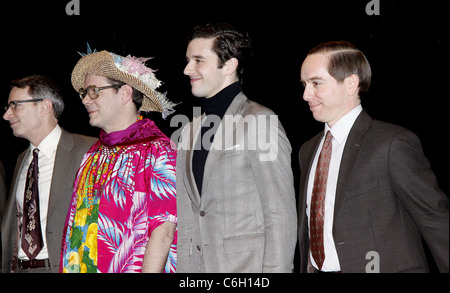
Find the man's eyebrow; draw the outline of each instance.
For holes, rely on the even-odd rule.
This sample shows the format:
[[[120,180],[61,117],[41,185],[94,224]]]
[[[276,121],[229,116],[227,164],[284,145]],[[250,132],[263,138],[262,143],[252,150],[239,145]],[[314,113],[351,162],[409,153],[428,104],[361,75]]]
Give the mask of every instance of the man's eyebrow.
[[[305,81],[311,81],[320,80],[324,80],[324,79],[318,76],[314,76],[309,78]]]
[[[324,80],[323,78],[316,76],[312,76],[314,77],[311,77],[307,79],[306,80],[306,81],[302,79],[299,80],[303,83],[305,83],[307,81],[313,81],[320,80]]]
[[[192,59],[205,59],[205,57],[201,55],[194,55],[193,54]],[[187,60],[191,60],[190,59],[187,55],[186,58]]]

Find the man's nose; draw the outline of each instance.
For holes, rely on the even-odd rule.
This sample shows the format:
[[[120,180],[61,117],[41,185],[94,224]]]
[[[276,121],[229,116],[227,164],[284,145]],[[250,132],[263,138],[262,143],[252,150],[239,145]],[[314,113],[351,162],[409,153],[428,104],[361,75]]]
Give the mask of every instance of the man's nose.
[[[184,74],[189,76],[192,72],[193,71],[192,68],[191,62],[188,62],[183,72]]]
[[[305,101],[309,101],[312,98],[313,94],[312,94],[313,92],[308,85],[305,85],[303,96],[303,98]]]
[[[3,119],[8,121],[9,120],[10,120],[13,114],[12,109],[11,111],[11,107],[8,107],[8,108],[3,116]]]
[[[86,94],[86,96],[81,100],[83,105],[85,105],[85,106],[92,103],[92,99],[90,98],[88,94]]]

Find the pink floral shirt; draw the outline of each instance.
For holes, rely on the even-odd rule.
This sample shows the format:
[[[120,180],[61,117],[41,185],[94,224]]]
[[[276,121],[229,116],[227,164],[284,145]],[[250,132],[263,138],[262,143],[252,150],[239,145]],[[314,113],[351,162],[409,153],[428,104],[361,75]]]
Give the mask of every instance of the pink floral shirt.
[[[74,192],[64,231],[60,267],[63,272],[140,272],[147,243],[154,229],[166,221],[177,223],[176,206],[176,189],[175,178],[176,152],[172,143],[154,124],[151,120],[145,119],[137,122],[124,131],[107,134],[102,131],[98,142],[94,144],[85,156],[77,175]],[[164,272],[176,272],[176,254],[177,232],[171,245]]]

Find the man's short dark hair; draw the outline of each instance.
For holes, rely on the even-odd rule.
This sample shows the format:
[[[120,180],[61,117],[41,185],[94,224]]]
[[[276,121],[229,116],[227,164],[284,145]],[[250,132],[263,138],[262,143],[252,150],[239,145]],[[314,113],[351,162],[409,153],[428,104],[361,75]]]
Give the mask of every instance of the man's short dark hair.
[[[248,61],[251,56],[251,41],[247,34],[245,34],[230,24],[221,23],[223,24],[209,24],[196,26],[188,35],[188,42],[198,38],[210,39],[214,39],[212,49],[219,58],[218,68],[222,68],[226,62],[232,58],[236,58],[238,60],[237,75],[238,79],[242,83],[244,75],[248,65]]]
[[[329,55],[328,68],[328,73],[339,82],[341,82],[347,77],[353,74],[357,75],[359,79],[359,95],[365,92],[369,89],[371,81],[371,69],[369,63],[364,54],[351,43],[344,41],[333,41],[320,44],[316,46],[309,51],[308,55],[319,54],[325,54]]]

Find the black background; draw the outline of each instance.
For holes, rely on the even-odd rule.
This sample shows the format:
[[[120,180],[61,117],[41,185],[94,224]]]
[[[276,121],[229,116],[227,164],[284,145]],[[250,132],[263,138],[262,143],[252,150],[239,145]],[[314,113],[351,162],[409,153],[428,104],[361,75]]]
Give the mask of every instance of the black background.
[[[248,32],[253,42],[253,55],[252,67],[243,89],[249,98],[270,108],[278,114],[292,145],[292,164],[297,188],[299,175],[298,152],[301,145],[324,127],[315,121],[302,97],[303,89],[299,81],[301,65],[309,49],[321,42],[335,40],[347,40],[363,51],[371,64],[373,76],[370,91],[362,97],[362,105],[372,117],[406,127],[418,135],[441,187],[448,196],[449,186],[448,157],[444,154],[448,149],[445,145],[448,136],[444,131],[448,109],[449,95],[444,89],[448,82],[448,30],[444,35],[444,26],[448,17],[441,1],[395,1],[381,0],[380,15],[367,16],[365,8],[369,0],[339,1],[191,1],[166,0],[162,1],[96,1],[80,0],[80,15],[67,16],[65,8],[69,0],[35,0],[1,4],[0,30],[2,39],[0,58],[1,77],[0,82],[1,99],[6,106],[10,80],[40,73],[52,77],[62,90],[66,105],[60,125],[70,131],[98,137],[99,130],[89,125],[88,116],[70,82],[71,71],[80,57],[77,52],[86,52],[86,42],[98,50],[106,50],[125,56],[129,54],[139,57],[155,57],[146,64],[157,71],[155,76],[164,82],[162,89],[173,102],[181,102],[176,113],[192,116],[192,107],[200,105],[199,100],[191,95],[189,80],[183,73],[185,64],[186,34],[194,25],[212,22],[228,22]],[[2,150],[0,155],[10,183],[17,155],[29,145],[26,140],[14,137],[8,123],[3,120],[0,124]],[[179,128],[169,126],[170,117],[164,122],[157,113],[146,114],[168,135]]]

